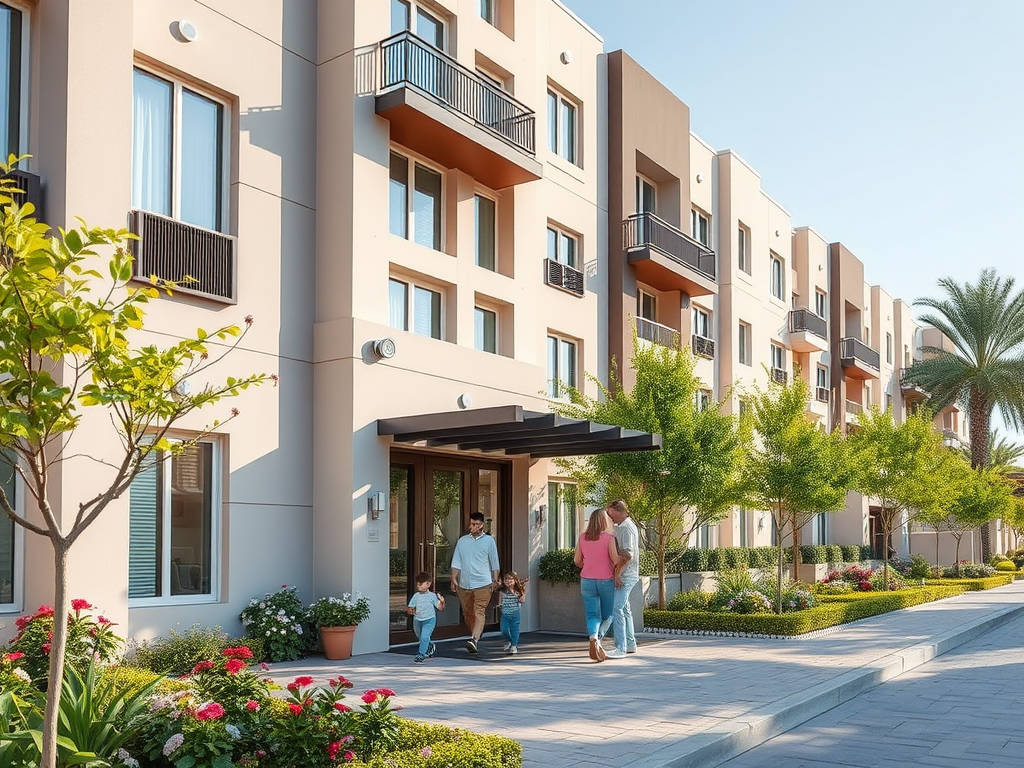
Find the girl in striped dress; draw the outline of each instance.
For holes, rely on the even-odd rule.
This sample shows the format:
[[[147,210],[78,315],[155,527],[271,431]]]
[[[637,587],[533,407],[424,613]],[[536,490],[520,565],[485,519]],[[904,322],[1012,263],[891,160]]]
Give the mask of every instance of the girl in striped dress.
[[[500,590],[501,612],[500,628],[505,641],[504,651],[515,655],[518,651],[520,628],[521,606],[525,599],[527,579],[520,579],[517,573],[511,571],[504,574]]]

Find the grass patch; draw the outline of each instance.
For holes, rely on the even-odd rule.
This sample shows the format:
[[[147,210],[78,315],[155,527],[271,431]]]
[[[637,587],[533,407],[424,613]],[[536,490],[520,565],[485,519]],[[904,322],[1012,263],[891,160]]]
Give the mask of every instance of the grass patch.
[[[725,612],[644,610],[644,626],[655,628],[794,636],[921,604],[954,596],[965,591],[963,584],[941,584],[943,585],[912,588],[891,592],[868,592],[839,595],[817,596],[821,604],[807,610],[779,615],[773,614],[736,614]]]
[[[964,579],[944,578],[927,580],[925,585],[932,586],[959,585],[963,587],[964,591],[981,591],[1010,584],[1017,578],[1024,577],[1011,573],[1002,573],[989,577]]]

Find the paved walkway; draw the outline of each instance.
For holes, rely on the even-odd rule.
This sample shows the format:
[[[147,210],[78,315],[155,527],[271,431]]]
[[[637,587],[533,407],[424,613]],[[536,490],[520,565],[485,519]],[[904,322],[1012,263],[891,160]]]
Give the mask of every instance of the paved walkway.
[[[957,597],[857,622],[833,634],[806,640],[768,640],[706,636],[679,636],[643,647],[638,655],[596,664],[587,659],[585,642],[581,641],[579,659],[528,660],[490,664],[438,658],[416,665],[407,656],[389,653],[367,654],[341,663],[315,659],[275,665],[271,674],[283,684],[299,673],[325,680],[340,671],[356,683],[356,691],[381,686],[393,688],[406,717],[508,736],[523,744],[526,768],[635,768],[715,766],[848,700],[861,693],[1024,614],[1024,581],[1006,587]],[[986,702],[994,713],[1010,712],[997,697]]]

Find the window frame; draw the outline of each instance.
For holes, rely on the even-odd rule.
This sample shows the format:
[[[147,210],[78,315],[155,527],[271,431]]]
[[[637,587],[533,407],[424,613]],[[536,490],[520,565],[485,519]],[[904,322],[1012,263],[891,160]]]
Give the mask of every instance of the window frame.
[[[711,215],[696,207],[691,207],[691,237],[698,242],[708,248],[712,248],[712,243],[713,237],[711,225]],[[700,230],[702,225],[706,232],[706,239],[700,238]]]
[[[201,89],[149,64],[135,60],[133,64],[133,145],[132,149],[133,177],[132,204],[133,208],[164,216],[191,226],[231,235],[231,209],[233,190],[231,179],[233,121],[232,102],[224,96],[212,91]],[[171,151],[170,184],[171,188],[170,213],[150,210],[135,204],[134,177],[134,75],[136,71],[155,79],[171,85]],[[183,152],[182,145],[183,95],[185,91],[220,106],[219,169],[219,202],[217,214],[218,220],[216,227],[210,228],[188,222],[181,218],[182,189],[181,185]]]
[[[500,312],[495,308],[478,303],[474,305],[474,350],[496,355],[501,353],[500,334]],[[487,315],[493,316],[493,349],[486,349],[479,333],[478,320]],[[483,339],[486,339],[486,327],[483,330]]]
[[[737,266],[739,270],[748,275],[751,274],[750,243],[750,229],[741,222],[737,222]]]
[[[816,288],[815,291],[815,313],[822,319],[828,320],[828,293]]]
[[[398,34],[405,31],[409,32],[433,47],[443,52],[448,52],[450,41],[450,26],[448,17],[434,8],[434,6],[415,0],[391,0],[389,4],[389,21],[392,34]],[[441,29],[442,45],[439,47],[419,33],[417,15],[419,11],[439,23]],[[402,30],[396,28],[393,13],[396,3],[406,6],[408,13],[408,22]]]
[[[170,536],[161,536],[160,584],[165,594],[149,597],[127,597],[128,609],[149,607],[220,603],[221,595],[224,554],[222,550],[224,517],[223,464],[225,453],[222,436],[210,435],[199,440],[197,444],[207,444],[211,446],[210,485],[211,508],[210,513],[210,591],[204,594],[170,595],[171,580],[169,568],[172,564]],[[172,494],[171,471],[163,471],[164,487],[159,489],[162,499],[166,500]],[[173,513],[165,514],[161,526],[162,534],[170,529]],[[165,454],[158,460],[169,466],[174,457],[170,452],[157,452]],[[183,442],[185,438],[168,436],[168,442]],[[131,585],[129,573],[128,590]]]
[[[708,339],[713,339],[712,311],[693,303],[692,308],[692,334]],[[702,327],[704,332],[700,331]]]
[[[572,511],[573,519],[573,528],[571,532],[567,530],[565,512],[563,505],[565,501],[563,497],[568,487],[577,488],[577,484],[560,478],[548,478],[545,542],[549,551],[554,549],[575,547],[580,533],[581,521],[580,511],[582,507],[579,502],[578,490],[574,492],[576,502]],[[554,505],[558,508],[552,509],[552,491],[554,491]]]
[[[498,28],[498,0],[477,0],[477,9],[479,17],[492,26]],[[485,7],[490,8],[490,13],[489,18],[485,11]]]
[[[636,176],[635,201],[635,214],[650,213],[657,215],[658,205],[658,184],[645,175],[638,172]],[[653,207],[649,209],[642,205],[644,198],[643,193],[645,188],[650,190],[653,203]]]
[[[547,372],[548,373],[546,394],[549,399],[564,399],[567,395],[561,391],[560,386],[563,383],[573,388],[577,388],[580,380],[579,374],[580,358],[580,340],[550,330],[547,335],[545,355]],[[573,349],[574,361],[571,369],[573,381],[564,383],[559,375],[563,366],[562,353],[563,345],[571,345]],[[554,342],[555,362],[554,371],[551,370],[552,354],[552,342]]]
[[[582,168],[582,146],[580,132],[582,105],[578,100],[570,96],[559,88],[550,83],[547,86],[546,102],[548,113],[548,136],[547,147],[550,152],[576,167]],[[566,147],[562,117],[562,110],[566,107],[571,108],[573,135],[571,145],[571,151],[572,157],[568,157],[562,152]]]
[[[546,238],[550,234],[555,234],[555,261],[581,272],[582,256],[582,237],[577,233],[549,220],[546,227]],[[563,258],[561,245],[564,239],[574,243],[574,257],[571,263]],[[550,240],[548,238],[547,258],[551,259]]]
[[[446,203],[447,169],[435,164],[416,154],[392,145],[389,152],[389,192],[388,203],[389,207],[388,228],[389,234],[411,243],[444,254],[446,247]],[[427,245],[415,239],[415,202],[416,184],[415,175],[417,167],[438,175],[440,179],[440,187],[437,200],[438,204],[438,233],[436,245]],[[391,184],[393,180],[391,174],[391,159],[395,156],[402,158],[406,161],[405,192],[405,233],[404,237],[394,231],[391,219]],[[495,214],[497,218],[497,205]]]
[[[499,244],[499,201],[496,195],[478,187],[474,192],[474,265],[493,272],[498,272],[500,263]],[[492,250],[493,266],[487,266],[481,263],[481,254],[480,247],[481,243],[480,228],[480,200],[488,200],[493,207],[492,226]],[[442,231],[443,229],[443,210],[442,212]],[[442,199],[443,197],[443,183],[442,185]]]
[[[0,5],[17,15],[17,31],[12,30],[10,38],[11,52],[11,64],[17,67],[17,71],[12,73],[8,82],[9,94],[9,104],[14,108],[15,114],[8,116],[8,147],[0,147],[4,152],[5,161],[9,153],[20,155],[27,153],[29,133],[31,45],[31,7],[5,0]],[[9,135],[12,130],[16,131],[16,136]]]
[[[11,570],[11,602],[0,602],[0,614],[19,612],[22,608],[24,600],[24,588],[25,576],[24,527],[9,519],[6,515],[0,515],[0,520],[5,520],[10,524],[12,533],[11,546],[12,563]],[[19,513],[24,513],[24,506],[25,491],[21,476],[11,467],[12,479],[11,486],[13,493],[13,499],[9,499],[14,510]],[[9,466],[4,462],[0,462],[0,472],[5,471]]]
[[[887,331],[886,334],[886,363],[892,366],[894,354],[894,342],[892,334]]]
[[[658,323],[657,314],[658,296],[647,291],[642,288],[637,288],[637,317],[648,321]],[[654,317],[648,317],[644,312],[644,298],[649,299]]]
[[[713,393],[710,389],[704,388],[698,388],[694,395],[696,409],[701,412],[708,410],[710,408],[713,397]]]
[[[772,341],[770,344],[770,368],[786,371],[786,348],[778,342]]]
[[[770,293],[772,297],[780,301],[784,301],[785,291],[785,266],[782,257],[770,251],[769,285]]]
[[[738,362],[743,365],[752,366],[752,328],[751,324],[740,320],[738,323],[738,337],[737,346]]]
[[[816,367],[816,386],[828,389],[829,385],[828,379],[829,377],[829,367],[819,364]]]
[[[389,315],[388,323],[391,328],[413,334],[423,338],[427,338],[444,341],[446,329],[445,317],[446,301],[447,297],[445,288],[402,275],[389,275],[388,311]],[[438,320],[439,336],[422,334],[415,330],[415,322],[416,292],[417,288],[424,291],[428,291],[439,296],[438,307]],[[405,328],[400,328],[391,324],[391,287],[393,283],[402,284],[405,288]]]

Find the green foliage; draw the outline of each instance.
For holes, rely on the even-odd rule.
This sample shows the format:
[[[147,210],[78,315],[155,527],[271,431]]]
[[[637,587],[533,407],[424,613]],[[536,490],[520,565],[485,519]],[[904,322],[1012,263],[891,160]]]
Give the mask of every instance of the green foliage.
[[[871,545],[864,544],[859,546],[859,550],[860,552],[859,557],[855,559],[855,562],[864,561],[872,559],[874,554]]]
[[[925,582],[929,585],[954,585],[962,587],[966,591],[981,591],[1007,585],[1014,581],[1015,574],[998,574],[993,576],[973,578],[968,578],[944,577],[941,579],[933,579]]]
[[[304,624],[306,613],[295,587],[282,586],[276,593],[266,593],[263,598],[252,598],[239,616],[248,636],[263,640],[267,660],[273,662],[294,660],[300,658],[311,639]]]
[[[828,548],[824,545],[802,545],[800,548],[801,558],[801,562],[805,564],[825,564],[829,562],[836,562],[828,560]]]
[[[1018,569],[1016,565],[1011,561],[1007,560],[1002,561],[998,562],[994,566],[997,571],[1010,572],[1016,572]]]
[[[838,563],[843,562],[843,547],[839,545],[826,545],[826,563]]]
[[[173,629],[166,635],[130,646],[126,654],[126,661],[138,668],[176,676],[188,673],[201,661],[219,657],[223,649],[243,645],[249,648],[254,658],[263,659],[263,640],[255,638],[232,639],[218,627],[207,627],[197,624],[180,633]]]
[[[408,571],[408,560],[406,550],[393,548],[389,550],[389,575],[405,577]]]
[[[93,661],[94,657],[105,663],[115,658],[123,642],[113,631],[114,624],[102,616],[93,617],[88,611],[94,608],[87,601],[76,599],[71,602],[75,608],[68,616],[65,624],[67,631],[67,642],[65,654],[67,663],[83,672]],[[43,681],[48,674],[54,625],[54,609],[44,604],[33,614],[20,617],[16,622],[18,633],[11,642],[8,651],[25,654],[19,664],[35,681]]]
[[[481,735],[437,725],[425,725],[401,719],[399,735],[402,750],[370,760],[366,765],[372,768],[448,768],[453,765],[462,768],[522,768],[522,749],[519,744],[509,739],[497,736]]]
[[[951,566],[943,569],[942,578],[965,579],[981,579],[992,577],[996,572],[995,568],[987,565],[961,561]]]
[[[653,577],[658,575],[658,559],[656,553],[648,549],[643,549],[640,551],[639,566],[639,572],[641,576]],[[673,572],[667,562],[666,564],[666,572]]]
[[[574,564],[574,549],[549,550],[542,555],[538,563],[539,579],[554,583],[580,583],[580,569]]]
[[[668,610],[673,611],[693,610],[698,611],[705,611],[710,610],[711,599],[715,596],[711,593],[707,593],[700,590],[680,591],[673,595],[668,604]]]
[[[329,596],[320,598],[308,607],[306,615],[308,624],[317,628],[353,626],[360,624],[370,616],[370,607],[368,598],[358,593],[354,595],[346,593],[339,597]]]
[[[931,565],[926,558],[919,554],[914,553],[910,555],[911,565],[906,575],[908,578],[916,580],[923,579],[927,579],[931,573]]]
[[[678,560],[678,566],[681,572],[685,573],[690,572],[705,572],[710,570],[710,553],[708,549],[694,548],[688,548],[682,552]]]
[[[964,589],[958,585],[920,588],[884,593],[862,593],[854,599],[821,596],[821,605],[806,610],[781,614],[740,614],[713,612],[644,610],[644,625],[650,627],[706,631],[738,632],[773,635],[797,635],[920,604],[960,594]]]
[[[842,555],[839,562],[850,563],[855,563],[870,557],[870,548],[868,548],[868,557],[865,557],[862,551],[862,545],[841,545]]]

